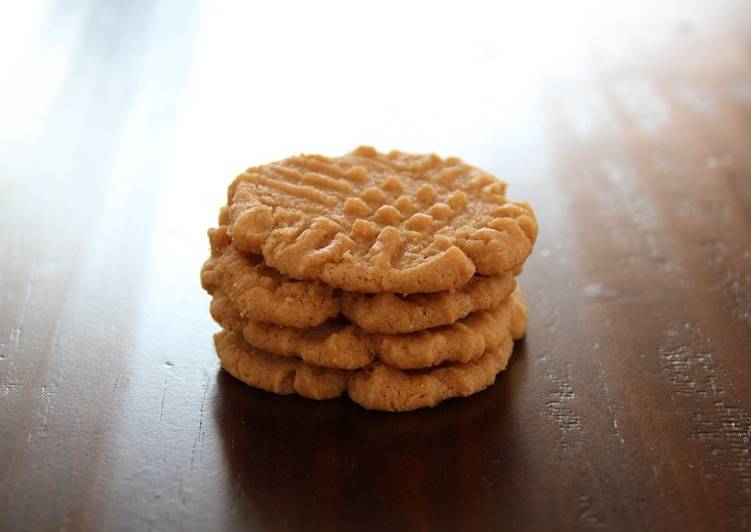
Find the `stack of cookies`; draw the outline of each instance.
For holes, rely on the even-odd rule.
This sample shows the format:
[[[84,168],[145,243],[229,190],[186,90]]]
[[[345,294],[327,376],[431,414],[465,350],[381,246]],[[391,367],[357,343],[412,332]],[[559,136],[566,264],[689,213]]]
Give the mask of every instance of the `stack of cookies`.
[[[490,386],[511,357],[514,340],[524,336],[527,310],[514,281],[531,252],[537,233],[536,219],[528,204],[506,201],[506,183],[457,159],[392,151],[384,155],[367,146],[338,158],[307,154],[248,169],[229,185],[227,205],[220,209],[219,226],[209,230],[211,256],[202,268],[202,285],[212,296],[211,315],[224,329],[214,336],[216,349],[224,369],[246,384],[279,394],[296,394],[313,399],[328,399],[347,394],[353,401],[369,409],[404,411],[433,406],[445,399],[470,395]]]

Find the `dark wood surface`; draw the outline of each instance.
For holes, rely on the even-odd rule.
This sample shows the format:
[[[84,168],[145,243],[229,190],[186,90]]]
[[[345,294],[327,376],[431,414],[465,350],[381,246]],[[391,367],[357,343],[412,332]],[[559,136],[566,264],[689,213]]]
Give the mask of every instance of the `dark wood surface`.
[[[0,40],[0,454],[0,530],[576,530],[729,530],[751,528],[751,7],[742,1],[626,3],[551,3],[497,9],[336,5],[249,7],[237,12],[210,2],[30,2],[4,10]],[[477,396],[402,416],[368,412],[343,400],[321,403],[253,391],[220,372],[213,350],[207,295],[200,290],[197,272],[208,251],[204,230],[213,223],[228,181],[244,167],[302,151],[341,154],[362,142],[381,148],[457,155],[510,181],[510,197],[532,201],[540,219],[541,237],[520,281],[530,304],[529,332],[495,385]]]

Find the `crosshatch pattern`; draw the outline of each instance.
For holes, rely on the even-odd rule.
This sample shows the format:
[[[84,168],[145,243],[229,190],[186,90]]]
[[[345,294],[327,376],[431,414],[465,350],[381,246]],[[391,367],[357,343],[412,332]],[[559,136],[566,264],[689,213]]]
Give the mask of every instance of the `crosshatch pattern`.
[[[467,282],[475,272],[486,275],[498,275],[519,267],[531,252],[537,233],[535,217],[529,204],[507,201],[505,184],[486,172],[465,164],[457,158],[442,159],[435,155],[414,155],[393,151],[383,155],[370,147],[363,146],[338,159],[315,155],[291,157],[280,162],[251,168],[239,176],[229,187],[230,232],[233,243],[243,251],[263,254],[267,264],[292,277],[319,279],[330,285],[352,291],[373,292],[435,292],[457,288]]]

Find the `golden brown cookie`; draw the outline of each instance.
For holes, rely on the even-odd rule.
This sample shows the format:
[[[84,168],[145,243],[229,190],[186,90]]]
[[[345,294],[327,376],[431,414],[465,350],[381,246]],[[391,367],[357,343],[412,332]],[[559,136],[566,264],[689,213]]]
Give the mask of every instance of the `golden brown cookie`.
[[[475,313],[453,324],[411,333],[392,335],[372,335],[364,333],[355,325],[342,320],[334,320],[310,329],[298,329],[251,321],[245,322],[221,294],[215,295],[211,308],[212,315],[222,327],[241,333],[246,341],[254,347],[279,356],[299,358],[307,364],[322,367],[342,369],[355,369],[364,367],[376,359],[398,369],[413,369],[430,367],[449,362],[465,363],[480,357],[484,352],[497,348],[509,335],[514,339],[522,336],[526,327],[526,309],[520,296],[515,292],[505,301],[493,309]]]
[[[368,409],[399,412],[434,406],[444,400],[456,397],[465,397],[483,390],[494,383],[497,374],[506,367],[513,351],[513,342],[510,336],[506,336],[503,343],[493,350],[486,351],[480,358],[464,364],[457,364],[431,369],[405,371],[393,368],[383,364],[376,364],[355,372],[348,380],[347,393],[353,401]]]
[[[228,331],[221,331],[214,336],[216,349],[223,368],[236,378],[254,387],[280,394],[296,393],[302,396],[315,399],[329,399],[348,393],[352,400],[366,408],[399,412],[434,406],[445,399],[467,396],[485,389],[493,383],[498,372],[505,368],[512,353],[513,343],[510,336],[495,350],[488,351],[476,360],[463,364],[453,364],[431,369],[415,370],[398,370],[377,362],[362,369],[351,371],[311,367],[298,359],[279,357],[254,348],[243,341],[239,334]]]
[[[298,358],[309,365],[326,368],[347,369],[355,369],[363,367],[373,361],[374,357],[370,351],[365,337],[358,337],[350,330],[344,333],[329,322],[323,325],[307,329],[298,329],[290,327],[282,327],[267,323],[250,321],[242,317],[236,308],[222,292],[215,292],[210,307],[211,314],[215,321],[225,329],[236,332],[243,337],[246,329],[249,338],[255,338],[253,347],[267,351],[278,356]],[[346,328],[341,319],[336,321],[342,329]]]
[[[279,394],[286,395],[294,393],[313,399],[328,399],[340,396],[345,392],[349,375],[349,371],[321,368],[308,365],[295,358],[285,358],[276,356],[251,347],[244,342],[239,334],[227,331],[221,331],[214,336],[215,346],[223,368],[236,378],[254,387]]]
[[[512,295],[505,302],[493,309],[472,314],[455,323],[427,330],[395,335],[373,335],[364,333],[355,325],[341,321],[329,322],[315,328],[304,330],[278,327],[257,322],[249,322],[242,331],[246,341],[255,347],[283,356],[295,356],[310,364],[331,367],[352,369],[364,366],[374,359],[399,369],[412,369],[430,367],[447,362],[468,362],[482,355],[486,350],[493,349],[502,343],[509,334],[513,313],[523,313],[521,300]]]
[[[513,291],[516,285],[515,279],[511,272],[491,277],[475,276],[458,290],[424,294],[412,294],[404,296],[390,293],[373,294],[338,291],[318,281],[306,280],[300,281],[289,278],[264,265],[261,257],[243,254],[230,245],[225,227],[209,230],[213,256],[204,264],[201,276],[204,288],[212,294],[220,289],[237,307],[241,314],[252,320],[299,328],[314,327],[339,314],[339,310],[365,332],[387,334],[406,333],[452,323],[475,311],[486,310],[497,305]]]
[[[211,295],[220,289],[233,303],[242,315],[250,319],[299,328],[315,326],[340,313],[341,301],[338,291],[320,282],[314,281],[298,281],[283,275],[264,264],[260,256],[245,255],[237,251],[229,242],[225,225],[208,231],[212,249],[212,255],[204,264],[201,274],[202,285]]]
[[[389,293],[371,294],[348,292],[342,293],[342,313],[366,332],[386,334],[407,333],[453,323],[473,312],[487,310],[498,305],[514,291],[516,284],[514,276],[510,272],[492,277],[474,276],[468,283],[453,291],[447,291],[428,294],[412,294],[405,296]]]
[[[229,330],[242,332],[248,322],[239,312],[236,306],[220,291],[214,291],[210,305],[210,313],[213,319],[224,328]]]
[[[508,202],[505,195],[507,185],[484,171],[465,164],[457,158],[442,159],[434,155],[413,155],[394,151],[384,155],[369,147],[362,147],[338,159],[316,155],[301,155],[271,164],[250,168],[235,179],[228,189],[229,232],[234,245],[242,251],[263,255],[266,264],[294,278],[321,280],[331,286],[358,292],[428,293],[456,289],[469,281],[476,272],[483,275],[500,275],[519,267],[531,252],[537,233],[537,224],[531,207],[525,203]]]

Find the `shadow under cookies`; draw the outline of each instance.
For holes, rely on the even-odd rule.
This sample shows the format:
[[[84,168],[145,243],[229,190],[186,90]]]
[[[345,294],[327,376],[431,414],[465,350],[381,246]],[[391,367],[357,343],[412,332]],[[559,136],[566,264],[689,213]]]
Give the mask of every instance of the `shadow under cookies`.
[[[509,366],[489,389],[466,399],[447,401],[434,408],[396,414],[366,410],[346,399],[319,402],[292,396],[278,396],[250,388],[222,371],[217,375],[219,392],[213,410],[226,459],[229,498],[238,524],[258,530],[488,530],[514,501],[511,472],[521,467],[513,454],[515,430],[521,430],[513,420],[513,409],[509,408],[526,370],[525,343],[518,341]]]

